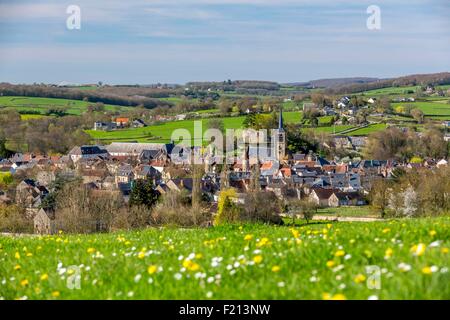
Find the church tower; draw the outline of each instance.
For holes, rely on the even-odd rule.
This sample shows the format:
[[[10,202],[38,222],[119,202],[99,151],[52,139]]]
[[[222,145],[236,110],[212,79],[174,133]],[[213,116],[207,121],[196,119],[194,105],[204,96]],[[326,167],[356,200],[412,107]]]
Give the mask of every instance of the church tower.
[[[276,152],[277,150],[277,160],[280,161],[284,159],[286,154],[286,133],[284,129],[283,120],[283,113],[282,106],[280,109],[278,130],[277,128],[276,132],[276,139],[277,139],[276,143],[277,147]]]

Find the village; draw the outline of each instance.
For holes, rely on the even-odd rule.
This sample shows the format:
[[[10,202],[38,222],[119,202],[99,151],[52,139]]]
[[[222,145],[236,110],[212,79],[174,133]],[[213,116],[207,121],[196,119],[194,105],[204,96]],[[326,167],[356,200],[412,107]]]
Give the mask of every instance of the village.
[[[213,214],[217,207],[219,192],[225,188],[232,188],[236,190],[236,197],[235,201],[245,205],[245,194],[251,190],[251,184],[257,181],[259,191],[274,193],[280,201],[298,200],[307,199],[320,208],[348,206],[364,206],[369,204],[368,197],[373,181],[380,178],[391,178],[393,171],[399,167],[407,170],[421,167],[430,169],[448,166],[446,159],[425,159],[422,163],[402,162],[390,160],[367,159],[356,161],[337,161],[323,158],[313,153],[288,153],[286,145],[286,134],[283,127],[283,113],[280,112],[278,127],[275,131],[275,137],[264,146],[247,143],[239,151],[232,164],[222,164],[218,157],[200,147],[181,148],[173,142],[165,143],[114,142],[107,145],[86,145],[74,147],[67,155],[57,156],[49,156],[30,153],[16,154],[9,158],[0,160],[0,172],[10,174],[21,179],[14,190],[9,192],[0,190],[0,204],[16,204],[25,209],[27,218],[33,220],[35,233],[53,233],[57,231],[52,224],[56,213],[43,207],[42,203],[51,192],[57,179],[80,179],[86,188],[100,194],[117,194],[127,202],[135,181],[140,180],[151,181],[154,189],[160,196],[170,192],[185,192],[190,195],[193,191],[192,165],[189,156],[197,152],[203,171],[200,184],[202,197],[209,205]],[[335,140],[354,149],[353,144],[362,138],[342,137],[337,136]],[[32,172],[34,178],[27,176]]]

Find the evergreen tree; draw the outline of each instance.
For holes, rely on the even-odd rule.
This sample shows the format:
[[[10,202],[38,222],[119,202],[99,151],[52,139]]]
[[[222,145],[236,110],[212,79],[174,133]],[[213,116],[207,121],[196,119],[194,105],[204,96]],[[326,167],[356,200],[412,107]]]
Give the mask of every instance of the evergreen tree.
[[[129,202],[130,206],[139,206],[143,205],[147,207],[147,208],[151,208],[158,200],[158,193],[154,190],[152,180],[144,180],[140,179],[134,181],[132,189],[130,194],[130,198]]]

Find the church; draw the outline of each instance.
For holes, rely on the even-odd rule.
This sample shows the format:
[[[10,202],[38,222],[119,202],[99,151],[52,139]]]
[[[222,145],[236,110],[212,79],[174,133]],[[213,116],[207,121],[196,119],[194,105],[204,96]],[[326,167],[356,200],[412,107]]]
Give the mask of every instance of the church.
[[[286,133],[284,129],[283,111],[281,108],[280,110],[278,122],[278,128],[270,130],[266,133],[260,131],[250,130],[244,130],[243,135],[242,166],[243,171],[249,171],[250,167],[256,164],[271,161],[275,161],[280,162],[284,160],[286,156]]]

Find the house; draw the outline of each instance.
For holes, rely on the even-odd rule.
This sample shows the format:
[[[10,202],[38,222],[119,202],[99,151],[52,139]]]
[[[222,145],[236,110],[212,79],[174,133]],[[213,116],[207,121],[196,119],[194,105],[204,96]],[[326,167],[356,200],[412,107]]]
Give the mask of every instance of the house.
[[[52,211],[41,209],[36,213],[36,214],[33,219],[34,229],[34,233],[43,235],[46,234],[54,234],[58,231],[56,230],[55,217],[55,213]]]
[[[160,180],[162,176],[160,172],[152,166],[150,165],[140,165],[134,169],[135,179],[140,179],[145,180],[150,179],[156,182],[156,181]]]
[[[317,205],[321,207],[335,207],[339,206],[339,201],[337,197],[333,194],[338,190],[333,189],[317,188],[313,188],[310,193],[309,195],[309,199]]]
[[[129,125],[130,119],[125,117],[118,117],[120,118],[116,118],[115,121],[117,128],[123,128]]]
[[[337,192],[333,194],[338,200],[338,205],[336,206],[361,206],[366,204],[366,203],[363,197],[357,192]],[[335,204],[334,198],[330,203]]]
[[[118,169],[116,173],[115,179],[117,184],[129,184],[134,180],[135,176],[133,172],[133,168],[131,165],[127,164],[122,164]]]
[[[145,122],[141,119],[134,119],[132,123],[132,127],[136,128],[140,128],[145,127],[147,126]]]
[[[94,130],[97,131],[109,131],[117,129],[117,125],[116,122],[95,122],[94,125]]]
[[[32,179],[25,179],[18,184],[16,188],[16,202],[22,206],[32,208],[36,208],[40,206],[42,201],[49,192],[45,187],[40,185]]]
[[[109,145],[104,147],[112,157],[139,157],[143,151],[148,150],[155,150],[162,151],[166,154],[170,155],[175,146],[173,143],[164,144],[158,143],[148,143],[126,142],[114,142]]]
[[[82,146],[80,147],[75,147],[69,152],[69,156],[71,160],[75,163],[81,160],[82,159],[93,159],[98,157],[103,158],[108,158],[109,156],[108,151],[98,146]]]

